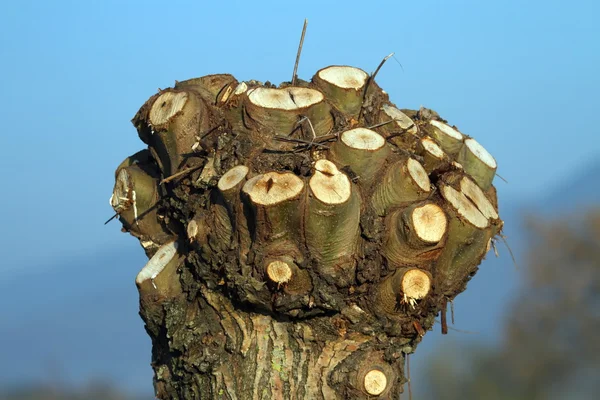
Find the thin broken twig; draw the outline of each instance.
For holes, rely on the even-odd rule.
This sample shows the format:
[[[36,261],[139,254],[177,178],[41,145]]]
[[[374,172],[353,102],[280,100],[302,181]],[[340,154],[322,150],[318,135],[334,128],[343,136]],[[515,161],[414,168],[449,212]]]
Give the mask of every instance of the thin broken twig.
[[[412,391],[411,384],[410,369],[409,354],[406,354],[406,361],[407,367],[406,365],[407,372],[408,388],[409,396],[409,400],[412,400]]]
[[[508,250],[514,265],[517,270],[519,269],[516,259],[506,239],[506,236],[502,234],[497,235],[499,236],[507,248]]]
[[[388,56],[384,57],[376,69],[374,73],[370,75],[368,80],[365,86],[363,94],[363,99],[361,109],[358,118],[358,120],[360,120],[362,116],[365,104],[366,103],[368,90],[371,84],[374,80],[379,71],[387,60],[395,54],[393,52],[388,55]]]
[[[274,138],[277,140],[286,142],[297,143],[310,146],[318,146],[326,149],[329,146],[324,145],[320,142],[316,141],[309,141],[301,139],[285,137],[283,136],[275,136]]]
[[[119,216],[119,213],[118,212],[116,213],[105,222],[104,225],[108,224],[110,222],[114,219]]]
[[[508,184],[509,182],[504,178],[500,175],[496,173],[495,175],[497,176],[503,181]]]
[[[451,330],[461,333],[468,334],[478,334],[481,332],[476,331],[472,331],[464,330],[452,327],[453,326],[449,326],[448,329]],[[437,323],[442,323],[437,319],[433,320]]]
[[[304,40],[308,22],[305,18],[303,28],[299,45],[297,55],[293,72],[292,82],[292,86],[294,86],[296,82],[297,76],[297,71],[299,63],[303,45]]]
[[[204,166],[194,166],[196,167],[191,167],[184,170],[176,173],[168,177],[161,180],[160,185],[167,183],[173,180],[173,179],[186,175]]]
[[[375,129],[388,124],[395,121],[399,121],[396,119],[393,119],[383,122],[367,127],[367,129]]]
[[[403,66],[402,65],[398,59],[397,59],[395,55],[393,55],[393,57],[398,64],[399,64],[403,72],[404,72]]]
[[[371,75],[370,80],[374,80],[379,71],[387,60],[394,55],[394,52],[391,53],[385,57],[383,59],[378,66],[374,73]],[[366,94],[366,89],[365,92]]]

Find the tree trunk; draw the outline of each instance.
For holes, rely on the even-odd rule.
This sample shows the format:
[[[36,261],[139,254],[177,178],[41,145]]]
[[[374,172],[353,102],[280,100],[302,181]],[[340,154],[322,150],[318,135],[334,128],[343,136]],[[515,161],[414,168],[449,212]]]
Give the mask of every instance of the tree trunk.
[[[111,203],[126,230],[139,239],[150,260],[137,276],[141,314],[153,344],[152,364],[157,398],[164,399],[325,399],[398,398],[406,379],[404,372],[405,355],[412,353],[447,302],[463,291],[501,227],[492,179],[497,164],[481,145],[448,125],[433,110],[399,111],[367,73],[356,68],[335,66],[321,69],[311,81],[275,86],[254,81],[238,82],[230,74],[212,75],[177,83],[151,97],[132,120],[148,149],[128,158],[118,167]]]

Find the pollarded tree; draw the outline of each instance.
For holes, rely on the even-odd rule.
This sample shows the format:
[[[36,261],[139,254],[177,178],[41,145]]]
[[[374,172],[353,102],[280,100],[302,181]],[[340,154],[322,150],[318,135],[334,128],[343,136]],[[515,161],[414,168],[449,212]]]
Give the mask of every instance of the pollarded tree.
[[[447,302],[464,290],[502,226],[492,185],[497,163],[474,139],[467,137],[430,110],[399,110],[366,72],[349,66],[332,66],[319,70],[310,82],[297,80],[277,86],[254,81],[239,82],[229,74],[211,75],[176,83],[174,87],[159,91],[144,104],[132,121],[148,148],[126,159],[116,170],[116,182],[111,202],[125,229],[140,240],[150,260],[137,276],[141,313],[153,343],[152,363],[157,397],[163,399],[274,399],[397,398],[403,387],[405,355],[412,353]]]

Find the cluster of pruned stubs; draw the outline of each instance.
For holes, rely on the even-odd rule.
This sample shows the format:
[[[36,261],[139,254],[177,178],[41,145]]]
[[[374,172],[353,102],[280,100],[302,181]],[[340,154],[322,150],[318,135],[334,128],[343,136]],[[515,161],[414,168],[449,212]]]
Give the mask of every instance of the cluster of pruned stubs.
[[[318,71],[311,82],[301,81],[275,86],[254,81],[238,82],[231,74],[212,75],[177,83],[173,89],[160,90],[145,103],[132,121],[148,148],[126,159],[116,171],[116,183],[111,202],[126,230],[138,238],[151,259],[137,277],[137,284],[156,291],[161,272],[175,262],[185,292],[192,297],[201,285],[224,292],[239,307],[294,320],[319,315],[341,314],[348,322],[348,329],[370,334],[384,332],[389,336],[419,337],[433,325],[434,317],[463,289],[502,228],[493,181],[496,161],[479,143],[450,126],[432,110],[422,108],[418,111],[397,109],[367,73],[354,67],[331,66]]]

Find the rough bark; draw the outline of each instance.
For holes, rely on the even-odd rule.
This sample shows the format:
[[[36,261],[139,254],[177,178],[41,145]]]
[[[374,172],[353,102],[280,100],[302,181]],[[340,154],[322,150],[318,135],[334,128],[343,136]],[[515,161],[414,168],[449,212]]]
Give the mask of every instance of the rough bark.
[[[357,68],[336,66],[320,69],[311,82],[284,83],[278,87],[254,81],[240,82],[226,73],[183,81],[150,97],[132,120],[148,149],[126,159],[117,169],[115,189],[110,201],[125,229],[140,240],[150,259],[135,280],[140,294],[140,312],[153,343],[152,362],[158,399],[396,399],[403,390],[405,356],[413,351],[446,303],[464,290],[489,247],[489,242],[502,228],[492,183],[496,162],[480,145],[458,132],[431,110],[399,110],[369,76]]]

